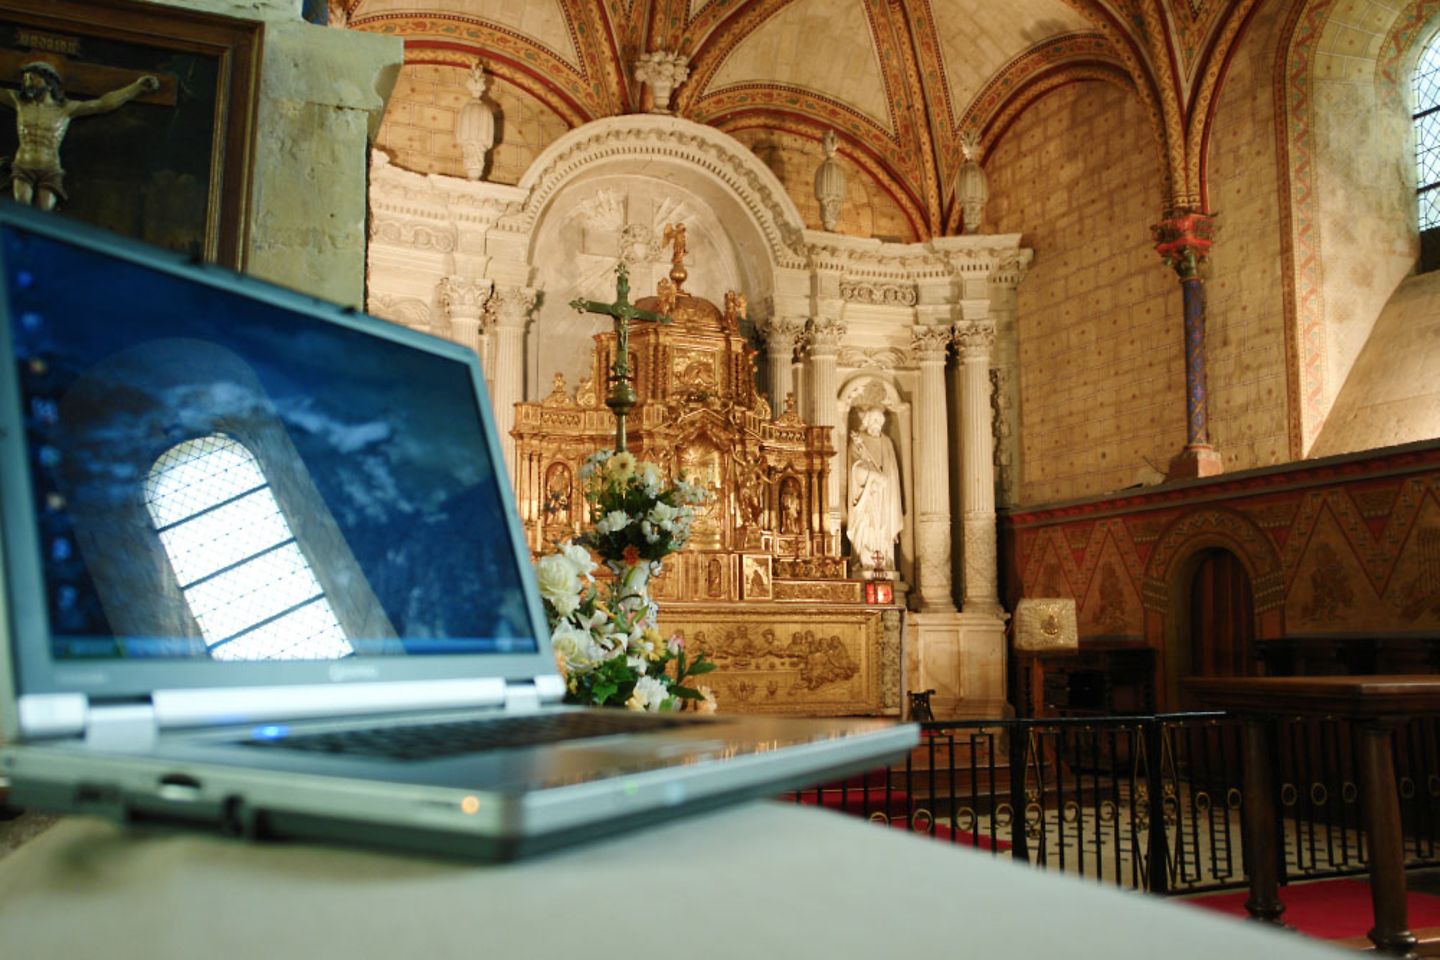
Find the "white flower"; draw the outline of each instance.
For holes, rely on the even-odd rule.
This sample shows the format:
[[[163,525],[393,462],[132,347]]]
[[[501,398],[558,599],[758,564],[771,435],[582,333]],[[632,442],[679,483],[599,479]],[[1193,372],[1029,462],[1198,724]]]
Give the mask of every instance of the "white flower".
[[[645,494],[651,497],[658,495],[661,487],[662,477],[658,469],[652,462],[642,462],[639,466],[637,471]]]
[[[637,680],[633,694],[626,704],[629,709],[653,712],[659,712],[670,697],[669,693],[664,683],[655,677],[643,676]]]
[[[596,528],[602,535],[617,532],[625,528],[631,522],[631,517],[622,510],[614,510],[609,513],[596,524]]]
[[[563,620],[552,633],[551,639],[554,650],[562,656],[570,673],[588,673],[609,658],[607,651],[599,644],[588,630],[574,625]]]
[[[564,554],[550,554],[540,559],[536,564],[538,584],[542,597],[550,603],[560,617],[567,617],[578,607],[580,586],[578,574],[572,562]]]
[[[647,519],[652,523],[667,529],[666,524],[676,519],[680,512],[678,508],[669,505],[662,501],[654,504],[648,512]]]
[[[583,546],[567,540],[560,545],[560,552],[573,566],[577,575],[589,581],[593,581],[593,574],[596,564],[588,550]]]

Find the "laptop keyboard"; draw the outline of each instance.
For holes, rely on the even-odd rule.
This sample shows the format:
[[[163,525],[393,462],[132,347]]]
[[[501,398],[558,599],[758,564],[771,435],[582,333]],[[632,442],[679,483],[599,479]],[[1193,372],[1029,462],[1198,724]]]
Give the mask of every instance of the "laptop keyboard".
[[[244,746],[302,751],[325,754],[373,757],[401,761],[419,761],[470,753],[535,746],[559,741],[635,733],[647,733],[682,725],[688,721],[678,717],[617,711],[613,713],[565,712],[410,725],[396,725],[244,740]]]

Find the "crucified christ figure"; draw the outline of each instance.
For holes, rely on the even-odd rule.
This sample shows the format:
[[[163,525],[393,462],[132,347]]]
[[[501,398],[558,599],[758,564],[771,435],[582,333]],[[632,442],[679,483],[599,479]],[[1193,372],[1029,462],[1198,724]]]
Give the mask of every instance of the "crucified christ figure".
[[[21,66],[21,89],[0,95],[0,104],[16,111],[19,148],[11,163],[10,172],[14,198],[21,203],[52,211],[59,200],[67,199],[63,184],[64,171],[60,161],[59,149],[73,118],[113,111],[143,93],[158,90],[159,82],[156,77],[147,75],[128,85],[91,100],[72,101],[66,98],[60,73],[46,61],[32,61]]]

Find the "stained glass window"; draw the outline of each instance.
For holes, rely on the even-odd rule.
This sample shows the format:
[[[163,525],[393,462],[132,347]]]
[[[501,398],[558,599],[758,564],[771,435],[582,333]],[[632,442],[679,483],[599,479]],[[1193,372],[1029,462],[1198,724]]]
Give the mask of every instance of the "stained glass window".
[[[1418,222],[1421,232],[1440,226],[1440,34],[1436,34],[1423,49],[1413,77],[1413,92],[1417,174]]]
[[[217,433],[177,444],[160,457],[151,469],[146,484],[147,507],[186,600],[213,658],[222,660],[335,659],[353,652],[314,572],[299,547],[253,452],[232,438]]]

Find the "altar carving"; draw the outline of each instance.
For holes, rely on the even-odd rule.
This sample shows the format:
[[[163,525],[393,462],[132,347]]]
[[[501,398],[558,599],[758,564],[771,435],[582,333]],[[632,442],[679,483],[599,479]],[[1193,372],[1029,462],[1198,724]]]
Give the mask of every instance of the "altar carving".
[[[665,560],[662,573],[650,581],[650,595],[661,603],[661,629],[680,634],[719,664],[707,679],[728,711],[825,715],[898,713],[900,699],[898,611],[865,603],[864,582],[850,578],[838,538],[826,532],[829,472],[836,459],[830,428],[809,424],[798,414],[794,394],[785,396],[779,416],[755,387],[755,352],[740,331],[747,301],[735,290],[725,294],[723,310],[685,291],[685,228],[674,224],[662,233],[672,248],[671,269],[655,294],[622,308],[645,323],[626,324],[627,365],[613,365],[620,338],[610,330],[597,335],[589,373],[573,394],[559,373],[543,401],[515,405],[516,464],[520,509],[532,550],[542,552],[592,522],[577,476],[585,457],[616,442],[613,394],[634,395],[626,410],[626,447],[638,458],[708,489],[713,497],[696,512],[687,549]],[[621,307],[583,302],[585,309]],[[894,630],[881,620],[891,613]]]
[[[638,299],[633,308],[641,314],[670,317],[670,324],[642,323],[628,328],[628,376],[636,399],[628,414],[628,448],[640,459],[656,462],[668,476],[680,474],[712,492],[712,500],[697,513],[688,549],[670,560],[650,589],[658,601],[772,601],[780,597],[830,602],[853,593],[843,582],[846,570],[835,538],[825,531],[828,473],[834,454],[830,428],[808,424],[796,413],[792,396],[779,418],[755,386],[755,352],[739,329],[747,304],[739,292],[726,293],[723,310],[685,290],[685,227],[676,223],[663,232],[672,249],[672,268],[655,296]],[[574,480],[583,461],[594,450],[614,445],[615,418],[598,396],[612,379],[616,333],[597,333],[589,375],[573,398],[558,373],[551,393],[538,403],[516,404],[517,483],[521,512],[533,551],[577,533],[590,519]]]

